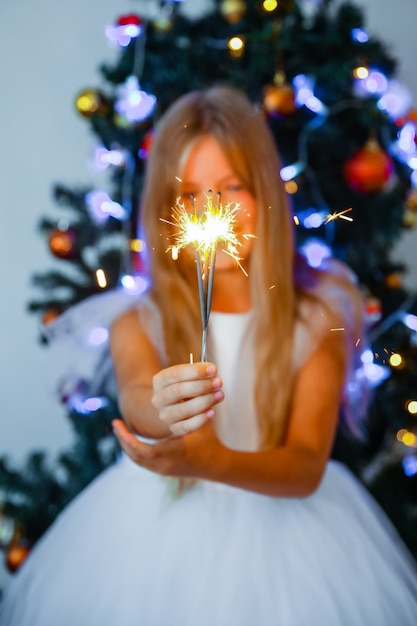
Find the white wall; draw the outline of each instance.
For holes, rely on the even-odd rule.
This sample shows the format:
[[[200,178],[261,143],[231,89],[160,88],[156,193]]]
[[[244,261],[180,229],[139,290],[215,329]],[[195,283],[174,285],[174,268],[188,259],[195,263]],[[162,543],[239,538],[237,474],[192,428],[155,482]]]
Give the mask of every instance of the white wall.
[[[390,52],[398,61],[398,79],[411,90],[413,97],[413,106],[417,108],[417,74],[415,70],[416,45],[415,36],[415,26],[417,22],[417,0],[398,0],[394,3],[390,0],[362,0],[355,3],[364,8],[367,26],[370,32],[381,39],[389,48]],[[409,268],[404,281],[407,288],[417,291],[417,227],[412,230],[405,232],[395,247],[394,258],[403,262]]]
[[[16,461],[22,460],[28,451],[39,448],[55,452],[69,444],[71,435],[64,411],[55,396],[56,371],[59,364],[52,361],[51,354],[37,343],[38,332],[36,316],[26,313],[27,301],[41,293],[31,288],[30,280],[34,272],[48,271],[52,264],[51,257],[37,231],[37,223],[43,215],[57,216],[57,209],[51,198],[52,185],[59,181],[71,186],[90,183],[94,178],[88,161],[94,142],[87,124],[75,113],[74,97],[82,88],[101,85],[97,67],[104,61],[111,61],[116,53],[109,48],[103,29],[124,13],[150,7],[151,0],[115,0],[56,2],[52,0],[21,0],[0,3],[0,49],[1,69],[0,138],[3,148],[0,154],[0,278],[2,289],[0,309],[0,455],[7,453]],[[400,78],[412,91],[417,106],[417,77],[414,71],[415,33],[417,10],[416,0],[397,0],[393,10],[391,0],[362,0],[361,5],[366,8],[369,30],[391,46],[393,54],[400,60]],[[397,254],[410,268],[407,285],[417,288],[417,229],[405,235],[398,246]],[[187,0],[190,13],[206,6],[209,0]]]

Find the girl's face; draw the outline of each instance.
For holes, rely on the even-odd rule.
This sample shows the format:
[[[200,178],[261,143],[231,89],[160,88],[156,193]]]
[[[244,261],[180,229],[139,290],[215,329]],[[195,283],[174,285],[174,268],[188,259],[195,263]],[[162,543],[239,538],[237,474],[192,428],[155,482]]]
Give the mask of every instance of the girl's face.
[[[245,188],[232,169],[216,139],[210,135],[203,135],[193,146],[184,164],[180,182],[180,191],[181,201],[191,210],[202,210],[206,203],[207,195],[212,195],[214,203],[219,192],[223,206],[236,203],[241,207],[236,212],[235,232],[241,244],[238,249],[238,254],[241,264],[245,267],[248,262],[254,238],[246,235],[255,235],[256,225],[256,201],[254,196]],[[234,268],[239,269],[235,260],[228,254],[222,251],[220,246],[216,255],[216,271],[227,270]]]

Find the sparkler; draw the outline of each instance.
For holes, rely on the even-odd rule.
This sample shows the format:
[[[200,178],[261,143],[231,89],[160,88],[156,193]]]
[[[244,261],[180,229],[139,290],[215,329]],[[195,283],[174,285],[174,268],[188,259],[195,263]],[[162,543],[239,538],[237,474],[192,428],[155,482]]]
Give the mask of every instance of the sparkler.
[[[207,361],[207,334],[208,324],[211,308],[216,252],[219,246],[222,245],[222,251],[230,255],[243,271],[238,254],[238,249],[241,244],[238,239],[235,232],[236,212],[240,209],[240,205],[234,204],[221,205],[220,194],[217,194],[217,203],[213,204],[212,196],[207,196],[206,204],[199,215],[195,203],[191,212],[187,211],[185,205],[178,200],[173,210],[172,221],[163,220],[176,227],[177,231],[174,235],[175,239],[174,244],[168,248],[172,254],[173,258],[177,258],[179,251],[187,246],[195,249],[202,329],[201,361]]]

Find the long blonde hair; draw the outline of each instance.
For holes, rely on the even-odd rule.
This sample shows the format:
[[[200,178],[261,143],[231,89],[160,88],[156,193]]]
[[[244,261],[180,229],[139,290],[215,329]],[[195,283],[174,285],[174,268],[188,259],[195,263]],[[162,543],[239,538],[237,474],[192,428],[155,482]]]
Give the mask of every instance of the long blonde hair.
[[[292,361],[295,323],[297,316],[297,298],[300,291],[294,280],[294,256],[293,221],[282,181],[279,175],[280,164],[273,137],[261,111],[257,110],[242,93],[234,88],[219,85],[204,91],[189,93],[174,103],[158,124],[149,157],[141,205],[141,217],[147,241],[150,264],[151,284],[150,293],[161,313],[168,364],[188,361],[190,353],[198,354],[201,340],[201,322],[195,269],[190,263],[175,261],[165,252],[171,242],[171,228],[164,220],[170,220],[178,188],[177,180],[184,154],[195,140],[203,135],[210,134],[218,141],[236,175],[257,200],[257,233],[250,259],[249,278],[254,312],[256,377],[254,391],[263,448],[278,446],[284,436],[293,384]]]

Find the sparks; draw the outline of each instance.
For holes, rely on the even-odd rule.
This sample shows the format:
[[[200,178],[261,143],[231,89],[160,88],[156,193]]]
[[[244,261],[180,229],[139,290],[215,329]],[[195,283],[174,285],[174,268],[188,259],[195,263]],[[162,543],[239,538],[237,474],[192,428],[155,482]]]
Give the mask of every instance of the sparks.
[[[236,235],[234,228],[236,220],[236,213],[241,207],[237,204],[233,205],[229,204],[224,206],[221,203],[214,205],[211,196],[208,196],[206,204],[200,215],[195,210],[191,213],[186,210],[185,205],[178,200],[173,210],[172,222],[167,222],[178,228],[174,236],[174,244],[167,249],[177,256],[180,250],[189,246],[195,249],[199,254],[203,262],[207,263],[212,253],[222,246],[224,252],[228,254],[240,265],[240,259],[238,255],[238,249],[241,244]]]
[[[326,219],[325,224],[328,224],[330,222],[340,218],[341,219],[352,222],[354,218],[344,215],[353,209],[349,208],[345,210],[340,212],[336,212],[332,214],[327,215]]]

